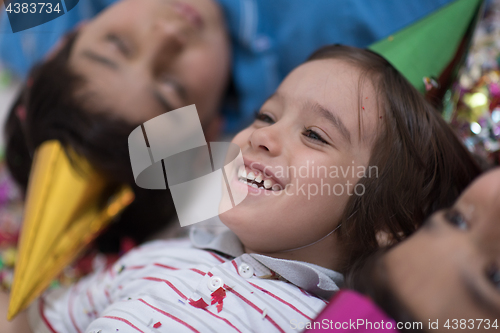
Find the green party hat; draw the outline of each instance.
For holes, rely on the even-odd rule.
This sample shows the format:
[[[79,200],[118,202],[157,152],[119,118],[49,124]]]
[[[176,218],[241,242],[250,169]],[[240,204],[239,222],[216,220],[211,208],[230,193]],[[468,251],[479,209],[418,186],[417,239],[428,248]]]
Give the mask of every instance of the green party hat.
[[[474,25],[483,0],[456,0],[390,36],[371,45],[368,48],[384,57],[397,69],[422,93],[426,92],[424,81],[424,77],[439,77],[451,62],[455,56],[460,45],[472,25]]]

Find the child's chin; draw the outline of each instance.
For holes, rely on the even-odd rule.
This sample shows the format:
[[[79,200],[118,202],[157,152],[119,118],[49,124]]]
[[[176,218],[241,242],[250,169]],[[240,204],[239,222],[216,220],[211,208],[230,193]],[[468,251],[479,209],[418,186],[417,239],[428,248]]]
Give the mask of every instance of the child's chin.
[[[228,196],[225,194],[223,194],[223,196],[219,204],[219,206],[218,213],[222,221],[222,215],[224,215],[226,214],[233,209],[232,203]]]
[[[234,213],[233,209],[229,209],[221,213],[220,211],[219,213],[219,217],[222,223],[229,227],[231,227],[232,222],[234,221],[236,217]]]
[[[238,207],[234,207],[236,208],[231,209],[219,214],[219,217],[222,223],[234,231],[235,231],[241,226],[246,224],[246,223],[245,219],[242,219],[242,212],[238,210]]]

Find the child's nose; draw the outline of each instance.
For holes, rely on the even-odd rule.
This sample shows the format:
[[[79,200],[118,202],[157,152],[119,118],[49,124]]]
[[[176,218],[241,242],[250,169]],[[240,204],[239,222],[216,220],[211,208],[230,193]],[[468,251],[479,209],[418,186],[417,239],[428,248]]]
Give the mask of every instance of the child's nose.
[[[279,155],[281,152],[281,143],[279,134],[277,130],[272,126],[268,126],[263,128],[257,129],[250,135],[249,139],[251,147],[255,149],[263,152],[267,152],[272,155]]]
[[[180,50],[185,46],[186,42],[187,31],[188,27],[187,27],[185,22],[178,20],[169,20],[159,19],[154,23],[153,30],[154,38],[156,42],[159,52],[169,50]]]
[[[152,63],[156,67],[161,67],[166,65],[179,54],[180,54],[187,44],[187,33],[184,21],[181,21],[172,19],[168,20],[163,19],[159,19],[152,23],[145,44],[145,58],[148,63]]]

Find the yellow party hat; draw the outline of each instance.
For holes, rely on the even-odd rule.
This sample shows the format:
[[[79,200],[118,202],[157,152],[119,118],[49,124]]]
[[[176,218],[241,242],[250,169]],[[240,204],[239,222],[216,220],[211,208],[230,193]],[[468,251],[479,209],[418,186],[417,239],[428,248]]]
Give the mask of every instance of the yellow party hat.
[[[62,145],[57,141],[47,141],[38,148],[35,154],[28,187],[24,218],[19,246],[19,255],[15,270],[8,313],[9,320],[25,308],[46,289],[50,283],[99,233],[111,220],[133,201],[134,197],[132,190],[124,185],[111,195],[107,194],[109,185],[101,175],[95,171],[83,157],[71,152],[71,159],[69,159]]]

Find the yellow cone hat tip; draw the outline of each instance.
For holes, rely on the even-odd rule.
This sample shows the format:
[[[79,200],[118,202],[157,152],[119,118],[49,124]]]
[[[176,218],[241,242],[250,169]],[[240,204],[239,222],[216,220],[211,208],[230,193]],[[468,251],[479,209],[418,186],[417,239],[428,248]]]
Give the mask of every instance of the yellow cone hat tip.
[[[109,186],[102,176],[95,172],[85,159],[73,153],[71,162],[59,141],[48,141],[41,145],[35,153],[27,194],[25,213],[19,246],[19,255],[15,270],[14,279],[10,297],[8,316],[9,320],[25,308],[46,289],[50,283],[98,234],[110,221],[134,200],[133,191],[127,186],[122,186],[110,197],[103,197]]]

